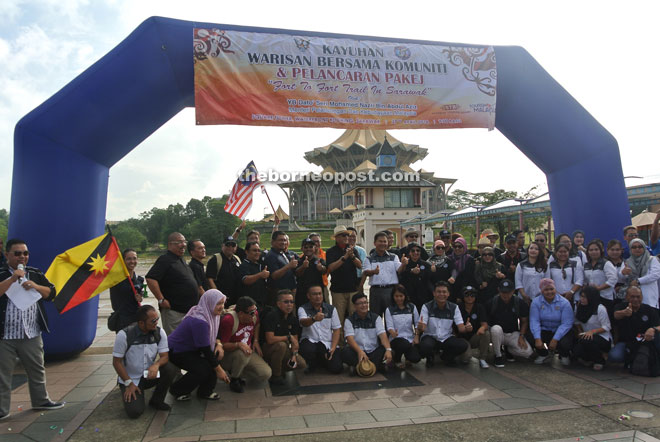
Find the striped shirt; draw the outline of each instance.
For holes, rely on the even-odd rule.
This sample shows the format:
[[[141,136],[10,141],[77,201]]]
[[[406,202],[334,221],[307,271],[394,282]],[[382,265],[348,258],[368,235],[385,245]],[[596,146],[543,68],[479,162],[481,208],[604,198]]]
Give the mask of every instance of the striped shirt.
[[[37,303],[33,304],[24,311],[19,310],[12,301],[8,298],[5,320],[4,335],[4,339],[22,339],[26,338],[30,339],[40,335],[40,328],[37,320],[39,313]],[[13,274],[13,269],[9,267],[10,274]],[[28,278],[27,272],[25,277]]]

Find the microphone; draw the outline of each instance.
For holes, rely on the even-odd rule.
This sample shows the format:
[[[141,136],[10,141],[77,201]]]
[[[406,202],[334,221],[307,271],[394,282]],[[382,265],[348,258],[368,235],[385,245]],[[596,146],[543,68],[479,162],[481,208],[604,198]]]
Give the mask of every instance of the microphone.
[[[24,265],[22,264],[18,264],[17,269],[18,270],[24,271],[25,269]],[[19,277],[18,282],[20,285],[22,282],[22,278]]]

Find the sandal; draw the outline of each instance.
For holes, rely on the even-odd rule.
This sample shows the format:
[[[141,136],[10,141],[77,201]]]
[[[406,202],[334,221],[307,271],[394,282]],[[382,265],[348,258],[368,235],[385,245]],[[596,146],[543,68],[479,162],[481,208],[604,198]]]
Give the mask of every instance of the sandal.
[[[176,397],[176,400],[179,401],[187,401],[191,400],[191,396],[188,394],[184,394]]]
[[[200,398],[213,401],[219,400],[220,398],[219,394],[215,392],[214,392],[207,396],[200,396]]]

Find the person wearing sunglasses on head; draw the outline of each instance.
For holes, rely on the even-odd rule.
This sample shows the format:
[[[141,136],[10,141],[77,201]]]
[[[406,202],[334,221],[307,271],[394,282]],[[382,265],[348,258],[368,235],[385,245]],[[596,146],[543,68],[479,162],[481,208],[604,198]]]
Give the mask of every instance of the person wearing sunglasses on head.
[[[292,370],[296,368],[306,368],[306,362],[299,354],[299,344],[298,337],[300,330],[298,319],[295,314],[295,304],[294,297],[290,290],[280,290],[277,295],[276,304],[277,308],[268,312],[263,321],[263,326],[265,333],[265,342],[263,346],[263,358],[271,366],[272,374],[269,382],[274,385],[283,385],[285,382],[283,374],[285,370]]]
[[[6,245],[7,263],[0,267],[0,325],[0,419],[9,418],[11,393],[12,374],[17,357],[20,360],[27,374],[30,396],[33,409],[55,409],[63,407],[63,403],[59,403],[51,401],[46,390],[46,375],[44,364],[43,344],[41,336],[42,331],[49,332],[44,302],[53,300],[56,292],[54,287],[39,269],[27,266],[30,254],[26,243],[19,239],[10,239]],[[31,292],[34,296],[34,302],[25,309],[19,309],[6,293],[14,283],[20,286],[16,288]]]
[[[219,363],[227,371],[230,377],[230,390],[239,393],[244,393],[245,380],[241,377],[244,372],[250,372],[253,378],[259,382],[270,379],[272,375],[271,367],[262,359],[263,353],[258,340],[260,326],[259,315],[256,303],[251,297],[243,296],[236,301],[235,310],[229,309],[222,317],[220,323],[219,340],[223,343],[224,356]]]
[[[568,244],[560,242],[555,245],[555,250],[552,261],[548,263],[548,269],[545,276],[553,281],[557,292],[568,300],[572,305],[579,300],[579,295],[575,296],[583,286],[584,276],[583,268],[576,259],[569,259],[570,248]]]
[[[176,368],[169,362],[169,350],[167,334],[158,326],[159,314],[153,306],[147,305],[138,308],[136,315],[137,322],[126,327],[117,333],[113,349],[113,367],[117,373],[124,409],[129,417],[135,419],[142,415],[145,410],[144,390],[156,387],[149,403],[152,408],[167,411],[172,408],[164,401],[170,386],[177,372]]]

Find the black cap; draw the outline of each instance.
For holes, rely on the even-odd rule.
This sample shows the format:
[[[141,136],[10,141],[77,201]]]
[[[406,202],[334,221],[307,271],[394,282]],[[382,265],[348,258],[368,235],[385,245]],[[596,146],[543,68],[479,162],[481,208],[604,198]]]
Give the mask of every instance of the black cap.
[[[439,234],[441,237],[446,236],[451,236],[451,232],[450,232],[447,230],[441,230],[439,233]]]
[[[502,292],[511,292],[515,290],[515,286],[513,282],[511,280],[507,279],[503,279],[499,284],[498,289]]]
[[[506,236],[505,241],[507,243],[513,242],[517,242],[517,236],[512,234]]]
[[[469,285],[464,287],[463,292],[464,296],[467,293],[474,293],[476,294],[478,292],[476,288],[472,286]]]
[[[303,247],[308,244],[315,245],[315,243],[312,239],[308,238],[304,238],[302,241],[301,247]]]
[[[234,236],[228,236],[224,239],[223,244],[226,245],[230,244],[237,245],[237,241],[232,237]]]

